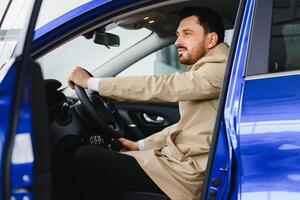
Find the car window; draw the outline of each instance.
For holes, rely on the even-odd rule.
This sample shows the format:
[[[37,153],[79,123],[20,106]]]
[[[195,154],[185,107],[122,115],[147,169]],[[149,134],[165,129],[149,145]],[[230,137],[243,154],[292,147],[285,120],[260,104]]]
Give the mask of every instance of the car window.
[[[172,73],[177,72],[181,73],[187,71],[187,70],[186,66],[181,64],[178,62],[178,58],[177,49],[175,45],[171,45],[151,54],[132,65],[121,72],[116,76],[121,76],[144,75],[157,75],[168,74]],[[229,29],[225,31],[225,36],[224,41],[228,44],[232,43],[231,42],[232,37],[233,33],[233,29]]]
[[[81,36],[78,37],[58,48],[43,56],[37,60],[41,65],[43,74],[45,79],[50,79],[48,78],[59,80],[63,84],[62,88],[66,86],[66,78],[69,71],[76,66],[80,66],[86,69],[91,72],[123,51],[150,35],[152,33],[147,29],[130,30],[122,28],[112,23],[109,27],[114,27],[106,32],[115,34],[120,37],[120,47],[106,47],[102,45],[95,44],[92,39],[86,39],[85,37]]]
[[[175,46],[176,45],[171,45],[149,55],[130,66],[118,74],[117,76],[123,76],[144,75],[152,75],[169,74],[177,71],[178,72],[183,72],[187,70],[185,66],[178,63],[177,58],[177,50]]]
[[[9,0],[1,0],[0,3],[0,18],[1,20],[4,14],[5,10],[7,7],[9,3]]]
[[[31,4],[31,0],[21,0],[17,1],[12,1],[9,8],[7,13],[0,28],[0,72],[4,65],[6,64],[13,54],[18,43],[22,36],[22,30],[25,22],[28,17],[27,14],[28,9]],[[3,15],[5,9],[7,5],[8,7],[8,2],[4,1],[2,3],[2,0],[0,4],[1,8],[0,13],[1,13],[1,17],[2,19]]]
[[[271,40],[269,62],[269,72],[274,72],[296,70],[300,70],[300,56],[299,58],[300,50],[300,10],[299,8],[300,4],[299,0],[294,1],[286,0],[274,0],[273,7],[273,13],[271,35]]]
[[[46,24],[52,20],[57,18],[60,16],[61,16],[75,8],[76,8],[92,0],[75,0],[69,1],[53,0],[49,0],[47,1],[43,1],[39,14],[38,20],[36,25],[36,29]]]

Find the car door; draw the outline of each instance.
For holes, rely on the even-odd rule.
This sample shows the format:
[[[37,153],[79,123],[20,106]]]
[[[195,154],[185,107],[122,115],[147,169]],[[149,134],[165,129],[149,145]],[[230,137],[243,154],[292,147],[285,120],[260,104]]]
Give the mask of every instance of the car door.
[[[299,105],[300,101],[299,50],[300,43],[299,36],[300,24],[299,17],[300,13],[298,8],[300,1],[258,0],[247,0],[244,14],[249,13],[248,20],[244,19],[243,24],[249,24],[248,30],[244,29],[245,37],[244,41],[245,51],[238,49],[243,57],[239,59],[239,64],[233,65],[228,91],[220,125],[219,133],[214,154],[211,158],[211,168],[206,197],[212,196],[216,199],[260,199],[264,200],[285,199],[299,199],[299,178],[300,173],[299,162],[299,154],[300,114]]]
[[[122,122],[124,122],[125,133],[125,137],[129,138],[133,140],[139,140],[160,131],[166,127],[171,125],[179,121],[180,117],[178,103],[148,103],[127,101],[121,100],[123,101],[113,101],[115,107],[118,112]],[[187,70],[186,67],[178,63],[177,54],[177,50],[175,45],[169,45],[149,55],[130,66],[116,75],[117,77],[124,76],[131,76],[136,75],[140,76],[144,75],[160,75],[174,73],[181,73]]]
[[[177,103],[152,103],[154,104],[146,103],[135,102],[121,101],[114,101],[114,105],[121,119],[124,124],[125,133],[131,133],[125,136],[125,137],[136,141],[144,138],[163,129],[168,126],[177,122],[180,118],[179,110]]]
[[[206,171],[204,184],[201,199],[237,199],[236,195],[239,188],[237,184],[237,180],[240,175],[238,167],[238,155],[239,151],[237,141],[237,132],[240,128],[236,125],[239,118],[239,108],[241,101],[243,82],[244,81],[243,74],[245,68],[247,55],[247,50],[250,44],[250,39],[251,27],[255,4],[253,0],[242,0],[240,2],[231,45],[226,68],[225,77],[222,88],[218,113],[213,136],[209,158]]]
[[[49,150],[47,142],[41,143],[41,138],[46,136],[47,122],[43,108],[38,100],[44,101],[43,92],[43,88],[35,89],[38,88],[41,80],[41,74],[38,65],[29,60],[29,55],[31,44],[32,36],[41,2],[40,0],[34,1],[6,1],[1,9],[0,34],[0,50],[1,48],[0,60],[1,64],[0,73],[0,143],[1,160],[0,191],[2,200],[17,199],[51,199],[50,189],[50,162],[46,160],[42,162],[43,156],[48,156]],[[32,104],[38,104],[37,108],[33,108]]]

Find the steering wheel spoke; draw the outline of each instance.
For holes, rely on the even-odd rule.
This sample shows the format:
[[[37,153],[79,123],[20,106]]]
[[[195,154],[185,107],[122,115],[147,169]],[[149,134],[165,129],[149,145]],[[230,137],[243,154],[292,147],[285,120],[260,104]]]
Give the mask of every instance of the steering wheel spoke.
[[[114,115],[116,115],[115,110],[112,106],[103,99],[98,93],[96,95],[95,93],[90,95],[90,98],[87,94],[85,90],[81,87],[77,85],[74,85],[75,91],[81,103],[79,106],[84,110],[87,115],[85,120],[89,120],[93,123],[96,130],[93,131],[98,132],[99,132],[106,137],[115,139],[120,137],[123,135],[120,126],[117,122]]]

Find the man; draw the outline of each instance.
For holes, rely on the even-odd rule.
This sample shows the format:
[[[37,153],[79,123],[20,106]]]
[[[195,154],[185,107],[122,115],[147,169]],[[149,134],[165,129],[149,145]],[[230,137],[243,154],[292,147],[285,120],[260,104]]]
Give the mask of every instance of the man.
[[[179,106],[181,118],[179,122],[141,141],[135,142],[122,138],[118,139],[126,152],[118,153],[95,147],[83,147],[76,152],[74,160],[79,178],[80,188],[83,188],[83,198],[93,199],[99,191],[99,198],[110,189],[117,190],[127,190],[164,193],[172,199],[176,200],[199,199],[204,173],[206,167],[210,145],[218,104],[218,100],[228,54],[228,47],[224,42],[224,29],[221,18],[213,10],[206,8],[185,8],[182,13],[182,19],[177,30],[177,39],[175,43],[178,49],[179,62],[188,66],[189,71],[181,74],[176,74],[156,76],[142,76],[95,79],[90,77],[82,68],[78,67],[71,71],[68,78],[69,85],[73,88],[73,83],[89,89],[97,90],[101,96],[109,97],[114,99],[135,100],[153,102],[163,101],[168,102],[179,102]]]

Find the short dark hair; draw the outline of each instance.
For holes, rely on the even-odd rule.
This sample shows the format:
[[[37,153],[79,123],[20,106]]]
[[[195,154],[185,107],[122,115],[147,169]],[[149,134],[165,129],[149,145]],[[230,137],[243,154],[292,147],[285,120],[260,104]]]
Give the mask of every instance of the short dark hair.
[[[223,22],[221,17],[218,13],[211,9],[206,7],[186,7],[181,10],[180,14],[181,20],[188,17],[192,16],[196,16],[198,18],[199,24],[203,27],[205,34],[214,32],[218,35],[218,39],[217,44],[218,44],[224,41],[224,27]]]

